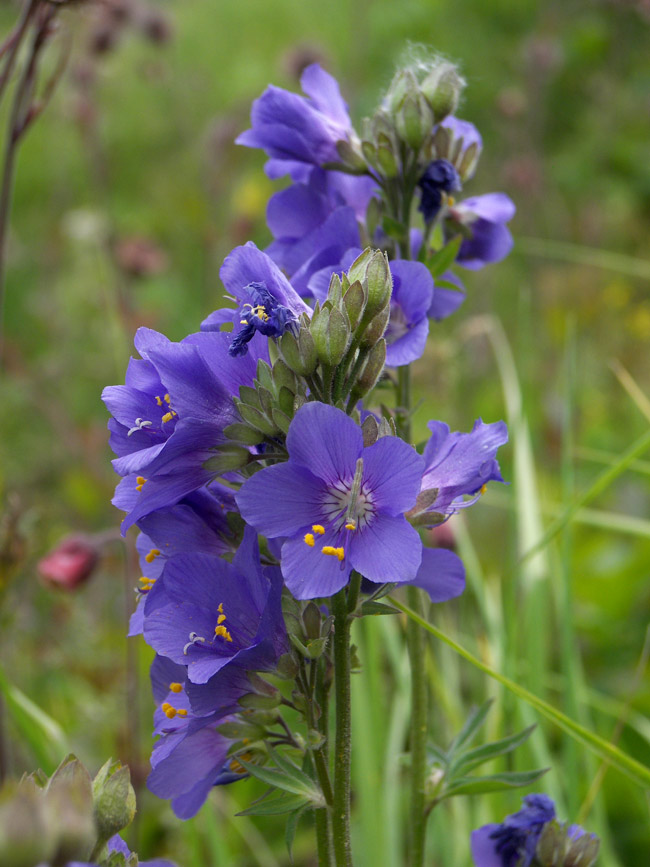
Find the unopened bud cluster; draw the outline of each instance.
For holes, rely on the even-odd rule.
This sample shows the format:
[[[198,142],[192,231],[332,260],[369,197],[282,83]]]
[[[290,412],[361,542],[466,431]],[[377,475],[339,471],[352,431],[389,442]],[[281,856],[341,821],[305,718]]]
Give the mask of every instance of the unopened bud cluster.
[[[545,825],[538,842],[535,854],[534,867],[591,867],[595,864],[599,851],[599,840],[594,834],[584,833],[577,834],[573,833],[571,827],[553,820]]]
[[[283,448],[283,441],[295,413],[307,400],[316,399],[344,408],[353,406],[374,388],[383,372],[386,358],[386,343],[383,337],[389,319],[392,279],[385,253],[367,248],[352,264],[347,273],[332,275],[326,301],[315,305],[311,319],[303,313],[296,329],[287,330],[276,345],[280,355],[272,366],[260,359],[253,387],[242,386],[235,401],[241,420],[225,428],[224,432],[228,440],[204,466],[220,474],[240,469]],[[251,453],[251,447],[258,447],[258,454]]]

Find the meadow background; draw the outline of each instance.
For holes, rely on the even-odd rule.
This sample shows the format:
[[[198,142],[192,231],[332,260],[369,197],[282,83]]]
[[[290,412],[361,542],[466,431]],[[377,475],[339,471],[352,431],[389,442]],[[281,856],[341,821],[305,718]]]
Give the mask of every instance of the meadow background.
[[[4,358],[0,387],[0,685],[5,695],[4,759],[14,776],[40,765],[49,773],[70,748],[94,771],[111,755],[130,763],[139,798],[139,815],[126,837],[142,856],[169,855],[182,867],[288,865],[281,820],[231,817],[261,792],[253,780],[216,792],[195,821],[184,824],[144,789],[150,744],[149,648],[123,637],[138,574],[131,543],[108,542],[92,579],[72,593],[49,588],[38,577],[37,563],[65,534],[116,531],[120,515],[110,504],[114,485],[101,388],[122,382],[134,331],[142,323],[180,340],[220,303],[218,268],[230,248],[249,239],[269,243],[263,210],[275,185],[263,176],[263,155],[232,144],[247,124],[250,103],[270,81],[295,90],[301,64],[317,57],[339,79],[356,124],[376,106],[408,41],[422,43],[459,61],[469,84],[460,114],[480,127],[484,153],[468,194],[505,190],[517,204],[514,251],[504,263],[463,274],[468,298],[456,316],[434,327],[427,354],[416,367],[417,439],[432,416],[467,431],[476,417],[509,421],[512,442],[499,453],[508,487],[492,485],[479,506],[448,524],[469,571],[464,597],[431,610],[431,620],[487,662],[650,765],[650,685],[646,669],[650,574],[650,455],[633,462],[536,555],[521,559],[552,521],[641,435],[650,424],[650,162],[648,158],[650,95],[650,5],[647,1],[421,0],[218,0],[163,0],[154,4],[126,3],[135,13],[113,42],[98,5],[71,8],[60,15],[75,37],[68,69],[50,107],[29,133],[19,153],[9,240]],[[491,696],[496,700],[486,727],[493,738],[538,721],[540,727],[509,768],[551,767],[534,789],[556,797],[560,816],[577,820],[603,837],[602,867],[646,864],[650,845],[648,794],[591,755],[445,647],[432,641],[427,665],[435,694],[431,737],[445,745],[472,706]],[[365,670],[354,685],[354,848],[359,867],[402,863],[398,821],[407,808],[402,756],[408,724],[408,667],[398,618],[366,618],[355,636]],[[469,867],[469,829],[518,809],[521,792],[447,802],[432,814],[431,865]],[[295,864],[313,865],[311,828],[305,819],[295,840]],[[14,2],[0,1],[0,34],[7,34],[17,14]]]

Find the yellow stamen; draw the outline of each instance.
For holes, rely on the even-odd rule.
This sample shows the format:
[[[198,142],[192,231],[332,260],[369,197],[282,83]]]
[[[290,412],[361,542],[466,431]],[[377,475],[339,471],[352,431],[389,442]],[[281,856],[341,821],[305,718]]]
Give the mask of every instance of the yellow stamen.
[[[352,531],[356,530],[356,524],[352,521],[349,522],[345,524],[345,529]]]
[[[241,319],[240,322],[240,324],[244,325],[248,325],[249,324],[247,320],[245,319]]]
[[[159,407],[162,406],[163,401],[162,400],[160,396],[156,396],[155,399],[156,402]]]
[[[315,546],[315,539],[313,534],[311,533],[307,533],[304,537],[304,541],[308,546],[313,547]]]
[[[241,765],[237,758],[233,758],[229,764],[229,768],[232,772],[240,774],[246,772],[245,768]],[[241,754],[241,758],[245,761],[249,761],[252,757],[252,753],[248,752]]]
[[[176,714],[180,717],[187,717],[188,713],[189,712],[185,709],[177,709]]]
[[[145,584],[149,583],[151,579],[145,576],[142,576],[138,579],[141,584]]]
[[[453,206],[455,203],[455,198],[452,196],[448,196],[447,198],[447,202],[449,206]]]
[[[344,559],[344,548],[342,547],[324,546],[322,549],[322,553],[326,555],[335,556],[341,561]]]
[[[176,414],[173,410],[169,412],[165,413],[162,418],[162,423],[166,423],[172,420]]]
[[[223,603],[220,603],[217,610],[221,614],[225,613],[224,612]]]
[[[219,625],[223,623],[226,619],[226,615],[224,614],[219,614],[217,622]]]
[[[487,484],[485,484],[481,487],[480,492],[481,493],[479,494],[484,495],[487,489]]]
[[[161,554],[160,550],[156,548],[152,548],[145,557],[145,561],[148,563],[152,563],[155,559],[155,558]]]
[[[232,642],[232,638],[229,632],[225,626],[221,625],[217,625],[215,628],[215,635],[221,637],[225,638],[226,642]]]
[[[164,401],[168,404],[172,403],[171,402],[171,399],[169,394],[167,392],[164,396]]]
[[[175,682],[173,682],[169,684],[169,688],[171,692],[178,693],[182,691],[183,687],[181,683]]]
[[[313,524],[312,527],[313,532],[319,535],[324,535],[325,531],[325,529],[322,525],[318,524]]]
[[[170,703],[166,702],[161,705],[161,709],[165,712],[173,706]]]
[[[142,490],[143,485],[145,484],[147,480],[143,477],[141,476],[137,476],[136,479],[136,489],[138,492]]]
[[[165,714],[167,718],[172,719],[176,716],[177,712],[174,708],[170,706],[165,710]]]

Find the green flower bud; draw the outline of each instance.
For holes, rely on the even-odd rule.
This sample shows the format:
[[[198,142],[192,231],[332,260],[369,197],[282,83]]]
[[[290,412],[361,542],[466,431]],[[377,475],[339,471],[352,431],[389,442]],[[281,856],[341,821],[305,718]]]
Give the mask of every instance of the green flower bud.
[[[363,396],[372,390],[376,384],[384,369],[386,356],[386,342],[382,337],[370,351],[364,367],[353,388],[353,393],[359,397]]]
[[[367,301],[364,316],[366,321],[380,311],[389,302],[392,291],[392,278],[387,257],[383,252],[376,250],[370,258],[366,268],[365,279],[362,284],[367,291]]]
[[[347,313],[351,328],[355,329],[361,318],[365,306],[366,294],[361,283],[358,280],[350,285],[343,299],[344,306]]]
[[[233,442],[251,446],[257,445],[263,440],[263,436],[257,429],[253,428],[246,424],[242,423],[234,423],[224,428],[224,433],[227,438]]]
[[[344,139],[337,141],[336,145],[337,151],[343,165],[352,173],[365,174],[367,170],[366,162],[356,146]]]
[[[390,305],[386,304],[384,308],[373,318],[363,333],[360,344],[362,348],[372,348],[384,334],[390,317]]]
[[[93,783],[93,796],[95,823],[100,841],[104,842],[127,826],[133,819],[136,807],[135,794],[131,785],[129,768],[109,760],[98,773]]]
[[[407,93],[395,114],[395,127],[401,139],[415,151],[419,150],[431,132],[434,122],[434,112],[426,98],[418,92],[414,97]]]
[[[288,330],[279,340],[280,350],[287,365],[294,373],[300,376],[309,376],[316,368],[318,361],[318,357],[312,335],[307,327],[301,327],[297,337]]]
[[[450,114],[454,114],[458,107],[460,96],[465,85],[465,81],[461,78],[455,65],[445,61],[440,61],[426,76],[420,84],[420,88],[432,109],[437,124]]]
[[[56,851],[57,830],[53,822],[49,821],[43,797],[39,791],[22,786],[13,789],[8,786],[3,789],[0,805],[0,863],[9,867],[33,867],[41,862],[48,863]]]
[[[266,710],[274,709],[280,705],[282,697],[279,691],[275,696],[263,695],[256,693],[249,693],[241,696],[238,702],[242,707],[247,708]]]
[[[234,471],[243,467],[248,463],[251,457],[250,452],[244,447],[233,444],[226,444],[217,450],[215,456],[205,461],[203,465],[205,469],[220,475],[226,472]],[[257,414],[260,418],[264,419],[261,413],[253,408],[242,405],[240,411],[250,414]],[[258,442],[264,438],[260,432]]]
[[[599,853],[600,845],[600,841],[595,835],[586,833],[570,843],[569,851],[565,858],[563,867],[591,867],[595,863]]]
[[[311,322],[310,329],[319,358],[322,363],[333,366],[340,363],[344,355],[348,345],[350,334],[350,327],[346,317],[336,308],[323,307],[314,315]]]

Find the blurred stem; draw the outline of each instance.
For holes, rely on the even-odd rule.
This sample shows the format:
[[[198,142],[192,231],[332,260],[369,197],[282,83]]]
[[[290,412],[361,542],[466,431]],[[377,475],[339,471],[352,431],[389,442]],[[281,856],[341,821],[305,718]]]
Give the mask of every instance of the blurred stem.
[[[410,772],[411,776],[410,787],[411,795],[409,815],[410,831],[410,867],[419,867],[424,864],[426,829],[425,796],[426,762],[426,746],[428,719],[428,699],[425,666],[425,636],[417,624],[409,620],[406,627],[411,676]],[[401,411],[398,420],[398,433],[409,443],[411,438],[411,372],[409,366],[402,366],[398,368],[397,403]],[[419,614],[422,613],[420,591],[414,587],[408,587],[407,596],[410,607]]]
[[[350,619],[346,591],[343,589],[332,598],[332,610],[334,614],[334,659],[336,707],[335,711],[336,727],[334,762],[334,801],[332,819],[334,854],[337,867],[352,867],[352,857],[350,839],[351,705]],[[350,598],[357,596],[361,578],[358,574],[353,572],[350,579]]]

